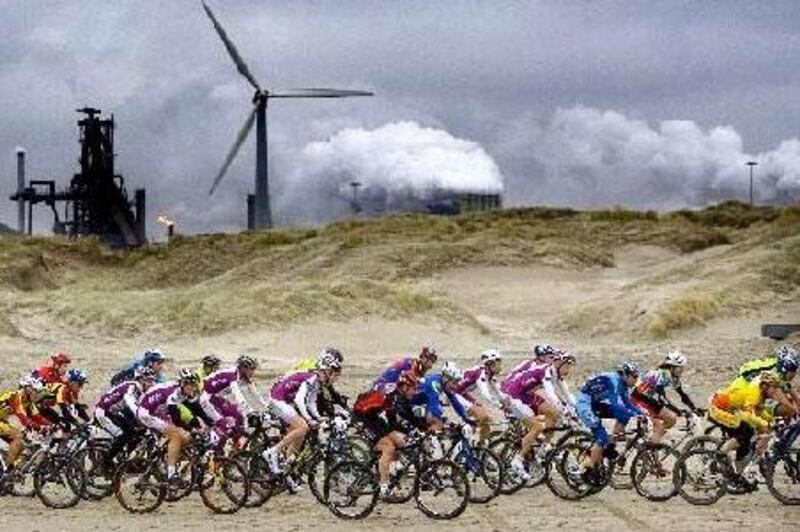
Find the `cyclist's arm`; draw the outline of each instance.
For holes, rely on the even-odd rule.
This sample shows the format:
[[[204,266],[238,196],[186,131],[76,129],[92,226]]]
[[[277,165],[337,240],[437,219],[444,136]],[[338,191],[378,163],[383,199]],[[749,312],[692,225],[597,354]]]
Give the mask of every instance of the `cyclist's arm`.
[[[316,420],[320,418],[317,408],[317,390],[309,384],[309,381],[306,381],[301,384],[296,393],[294,401],[302,417],[303,417],[307,420]]]
[[[477,387],[480,395],[489,403],[498,409],[502,408],[503,404],[500,393],[495,384],[483,375],[482,377],[477,380]]]
[[[681,402],[693,412],[697,410],[697,408],[691,399],[680,384],[675,384],[675,390],[681,400]]]
[[[211,395],[205,391],[201,393],[198,403],[201,408],[209,419],[214,423],[220,420],[222,416],[213,405],[211,402]]]
[[[233,396],[235,403],[242,409],[245,416],[253,412],[253,410],[250,406],[243,392],[239,381],[238,380],[231,383],[230,386],[231,393]]]

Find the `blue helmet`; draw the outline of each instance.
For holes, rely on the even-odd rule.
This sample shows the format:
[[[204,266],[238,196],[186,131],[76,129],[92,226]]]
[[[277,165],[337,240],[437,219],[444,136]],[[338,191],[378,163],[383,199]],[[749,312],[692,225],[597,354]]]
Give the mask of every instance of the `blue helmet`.
[[[67,381],[71,383],[78,383],[83,384],[87,382],[88,378],[86,374],[82,371],[78,369],[70,369],[67,374]]]
[[[143,359],[146,364],[158,363],[165,362],[166,358],[162,351],[158,348],[153,348],[148,350],[144,354]]]

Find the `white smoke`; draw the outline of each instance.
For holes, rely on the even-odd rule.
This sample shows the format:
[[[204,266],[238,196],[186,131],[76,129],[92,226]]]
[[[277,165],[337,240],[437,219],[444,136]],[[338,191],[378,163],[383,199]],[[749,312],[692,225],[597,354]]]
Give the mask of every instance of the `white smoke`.
[[[503,190],[503,178],[496,163],[478,143],[458,138],[443,130],[422,126],[412,121],[401,121],[386,124],[376,129],[344,128],[327,140],[309,143],[304,149],[292,176],[285,185],[282,218],[297,221],[298,213],[296,206],[302,205],[303,221],[324,221],[351,213],[352,181],[360,184],[357,193],[363,202],[378,201],[389,210],[400,209],[411,199],[422,200],[434,197],[441,191],[456,192],[499,193]],[[284,211],[289,206],[295,206],[290,214]]]
[[[751,160],[759,162],[754,171],[755,200],[760,201],[787,201],[800,198],[800,142],[796,138],[784,141],[777,149],[751,155],[744,151],[741,136],[730,126],[720,126],[705,130],[691,120],[668,120],[653,126],[644,121],[631,119],[620,113],[578,106],[570,109],[558,109],[548,123],[542,124],[529,116],[522,118],[508,129],[496,148],[509,178],[509,194],[515,202],[556,202],[574,205],[621,205],[662,208],[701,204],[726,199],[747,199],[749,192],[749,170],[745,163]],[[514,172],[509,172],[506,162]]]

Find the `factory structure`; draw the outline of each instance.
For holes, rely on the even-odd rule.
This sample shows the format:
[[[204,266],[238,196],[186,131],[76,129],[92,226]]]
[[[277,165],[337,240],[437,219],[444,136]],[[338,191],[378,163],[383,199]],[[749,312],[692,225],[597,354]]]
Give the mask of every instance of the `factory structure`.
[[[77,111],[84,116],[78,120],[80,152],[79,160],[80,170],[72,178],[68,187],[57,191],[55,180],[26,180],[25,169],[25,151],[17,148],[17,189],[9,198],[18,204],[18,231],[22,234],[33,234],[33,207],[42,203],[51,209],[54,219],[52,229],[54,233],[72,236],[96,235],[113,248],[135,248],[146,244],[146,198],[144,189],[136,189],[133,200],[128,197],[124,178],[114,170],[114,118],[100,118],[100,109],[85,107]]]

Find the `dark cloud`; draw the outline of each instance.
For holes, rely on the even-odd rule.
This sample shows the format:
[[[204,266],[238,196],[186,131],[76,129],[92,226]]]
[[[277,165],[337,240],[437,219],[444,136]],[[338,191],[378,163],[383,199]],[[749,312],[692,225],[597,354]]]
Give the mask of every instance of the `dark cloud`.
[[[692,120],[704,138],[717,126],[732,126],[742,140],[738,155],[779,152],[782,167],[792,167],[792,148],[779,143],[795,136],[800,113],[797,106],[800,6],[796,1],[748,2],[481,2],[462,0],[439,2],[209,1],[262,84],[268,87],[329,86],[373,89],[377,98],[342,101],[280,101],[270,108],[270,166],[276,190],[287,190],[289,178],[298,174],[306,144],[327,139],[346,127],[376,131],[390,123],[412,121],[482,145],[495,160],[506,179],[511,202],[570,200],[569,194],[544,193],[539,177],[562,171],[577,179],[594,179],[608,170],[601,165],[590,170],[566,169],[547,158],[565,155],[539,143],[555,134],[558,114],[578,109],[615,110],[624,122],[641,120],[658,134],[661,121]],[[205,192],[248,108],[251,90],[237,74],[197,1],[106,1],[1,0],[0,35],[0,155],[0,173],[9,185],[0,188],[5,197],[14,182],[14,146],[27,147],[31,177],[56,177],[64,184],[75,169],[76,149],[75,108],[89,103],[114,113],[118,121],[119,168],[133,186],[147,186],[152,212],[170,212],[188,230],[234,230],[244,224],[244,195],[252,188],[254,150],[248,142],[212,201]],[[707,195],[678,196],[658,185],[652,203],[703,198]],[[13,222],[15,207],[0,197],[0,221]],[[597,201],[628,200],[625,196],[598,196]],[[584,188],[573,199],[585,204]],[[610,146],[596,137],[591,143]],[[277,205],[288,213],[295,207]],[[628,187],[627,177],[616,188]]]

